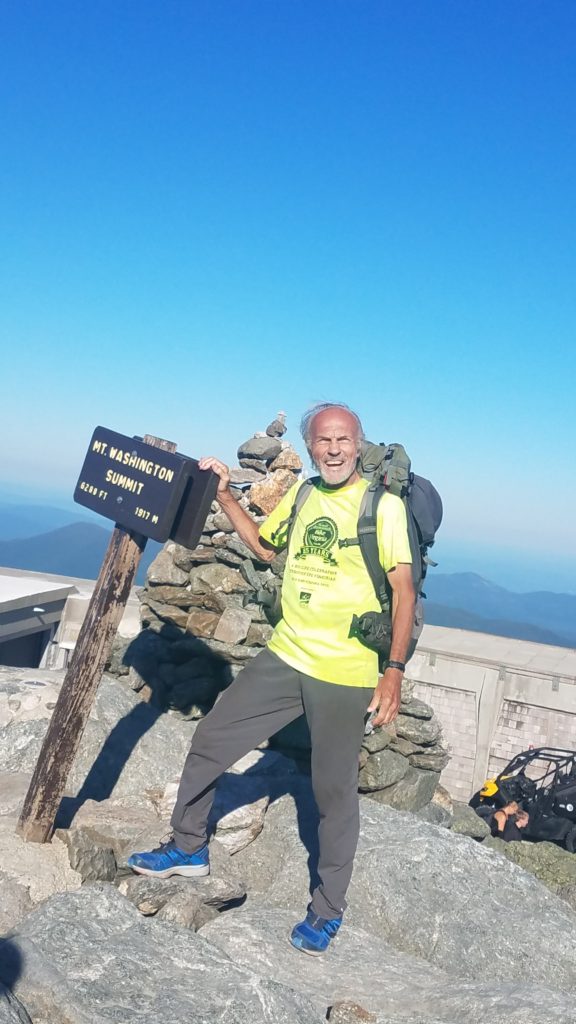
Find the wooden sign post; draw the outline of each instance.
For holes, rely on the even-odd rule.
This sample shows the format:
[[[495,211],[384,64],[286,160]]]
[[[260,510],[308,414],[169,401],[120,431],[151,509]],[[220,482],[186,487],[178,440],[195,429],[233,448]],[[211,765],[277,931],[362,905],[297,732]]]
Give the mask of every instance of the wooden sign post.
[[[176,454],[176,445],[151,436],[139,439],[125,437],[103,428],[96,428],[75,493],[75,500],[97,510],[116,523],[40,753],[24,803],[17,830],[27,841],[44,842],[50,839],[58,809],[95,697],[148,537],[166,541],[170,536],[191,547],[196,545],[216,489],[217,479],[214,474],[199,472],[196,461]]]

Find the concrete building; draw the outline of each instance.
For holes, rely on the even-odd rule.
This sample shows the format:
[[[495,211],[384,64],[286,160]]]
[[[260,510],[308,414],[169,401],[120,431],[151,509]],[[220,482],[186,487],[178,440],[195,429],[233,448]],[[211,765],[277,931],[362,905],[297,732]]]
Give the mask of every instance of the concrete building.
[[[443,726],[445,744],[451,753],[451,762],[442,774],[442,782],[455,798],[466,801],[482,785],[486,778],[498,774],[516,754],[531,747],[552,746],[576,750],[576,650],[443,627],[425,626],[417,651],[407,667],[407,676],[415,681],[415,694],[433,707]]]
[[[69,655],[73,649],[95,585],[95,581],[0,567],[0,664],[22,667],[62,668],[66,666]],[[119,630],[120,635],[129,637],[139,632],[139,604],[136,594],[132,590]]]

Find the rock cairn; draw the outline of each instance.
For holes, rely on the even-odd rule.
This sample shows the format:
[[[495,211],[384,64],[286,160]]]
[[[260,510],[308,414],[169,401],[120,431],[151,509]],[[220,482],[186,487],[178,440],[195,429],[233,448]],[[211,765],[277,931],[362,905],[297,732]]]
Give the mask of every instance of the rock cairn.
[[[220,691],[230,682],[245,663],[265,646],[272,632],[261,603],[255,602],[256,592],[271,591],[280,584],[286,557],[281,553],[271,564],[259,562],[235,532],[229,519],[214,502],[199,542],[193,551],[169,541],[149,568],[146,585],[140,593],[142,633],[127,646],[116,648],[109,669],[126,676],[131,687],[163,710],[171,709],[190,719],[200,719],[212,707]],[[402,708],[394,727],[378,729],[365,738],[359,765],[359,789],[369,797],[402,809],[420,809],[429,803],[449,756],[441,742],[441,726],[429,706],[413,697],[411,682],[407,678],[403,683]],[[265,430],[239,445],[237,466],[231,469],[232,489],[241,506],[259,522],[263,521],[302,473],[302,461],[292,445],[282,438],[286,430],[284,413],[280,413]],[[306,764],[311,741],[303,718],[276,735],[271,744]]]

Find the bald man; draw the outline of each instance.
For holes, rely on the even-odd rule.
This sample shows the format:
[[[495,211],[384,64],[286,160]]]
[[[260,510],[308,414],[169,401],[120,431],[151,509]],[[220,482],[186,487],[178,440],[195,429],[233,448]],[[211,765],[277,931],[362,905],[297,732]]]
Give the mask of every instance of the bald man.
[[[289,939],[295,947],[313,956],[324,952],[341,925],[359,832],[358,760],[367,712],[375,712],[374,726],[390,723],[399,710],[404,664],[414,621],[414,596],[405,510],[400,498],[385,492],[378,505],[377,530],[380,558],[392,591],[392,644],[384,674],[378,675],[378,655],[350,634],[351,615],[381,609],[358,545],[339,547],[338,540],[356,536],[361,500],[369,483],[358,473],[358,460],[363,431],[358,415],[342,404],[325,403],[310,410],[302,419],[302,435],[318,476],[293,525],[282,586],[282,616],[265,650],[249,662],[198,726],[184,768],[172,820],[173,838],[153,851],[135,854],[127,861],[135,872],[159,877],[208,875],[207,822],[219,776],[242,756],[304,713],[310,727],[312,786],[319,813],[319,884],[315,889],[304,920],[295,926]],[[199,464],[219,475],[217,498],[238,534],[260,562],[271,562],[282,546],[284,524],[289,520],[298,484],[289,491],[263,525],[256,523],[237,501],[230,488],[230,469],[216,457],[205,457]]]

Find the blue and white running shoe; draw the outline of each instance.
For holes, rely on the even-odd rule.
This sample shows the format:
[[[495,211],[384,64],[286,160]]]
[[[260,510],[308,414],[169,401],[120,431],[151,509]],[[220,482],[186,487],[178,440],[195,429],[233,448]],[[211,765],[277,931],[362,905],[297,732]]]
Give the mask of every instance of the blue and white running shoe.
[[[324,952],[328,947],[332,939],[336,934],[342,922],[342,916],[332,919],[324,919],[315,914],[313,910],[309,909],[305,920],[296,925],[291,934],[290,940],[293,946],[307,954],[317,956]]]
[[[193,854],[189,854],[177,847],[173,839],[151,851],[132,854],[127,861],[128,866],[137,873],[162,878],[167,878],[173,875],[178,875],[186,877],[199,877],[208,875],[210,871],[208,845],[206,844]]]

